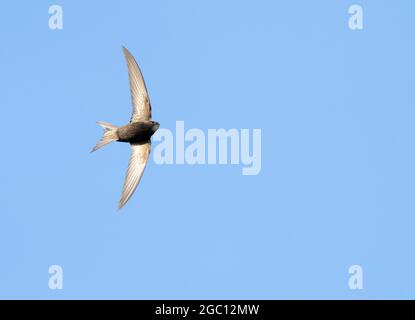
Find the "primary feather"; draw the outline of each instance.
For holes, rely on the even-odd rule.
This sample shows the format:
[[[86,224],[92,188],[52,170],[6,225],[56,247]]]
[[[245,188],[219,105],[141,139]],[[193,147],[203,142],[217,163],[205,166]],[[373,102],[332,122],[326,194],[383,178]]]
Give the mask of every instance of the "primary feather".
[[[142,74],[138,65],[131,53],[123,46],[123,51],[127,62],[131,95],[132,103],[132,113],[131,122],[141,121],[145,121],[151,119],[151,106],[145,83]]]
[[[140,181],[147,163],[150,152],[151,145],[149,141],[148,143],[142,144],[131,144],[131,154],[121,197],[119,201],[118,209],[122,208],[132,195],[137,187]]]

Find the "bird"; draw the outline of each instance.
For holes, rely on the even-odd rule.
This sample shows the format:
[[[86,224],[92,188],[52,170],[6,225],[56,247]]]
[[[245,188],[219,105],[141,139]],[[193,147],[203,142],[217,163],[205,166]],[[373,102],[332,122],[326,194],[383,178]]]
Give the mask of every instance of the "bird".
[[[119,210],[126,204],[133,194],[137,187],[141,179],[149,157],[151,148],[151,136],[159,129],[160,123],[151,120],[152,116],[152,109],[148,93],[144,79],[140,69],[132,54],[123,45],[122,49],[127,63],[131,98],[132,102],[132,115],[129,123],[120,127],[101,120],[96,123],[103,128],[104,132],[102,137],[90,152],[93,152],[112,142],[116,141],[130,144],[131,152],[121,196],[117,206]]]

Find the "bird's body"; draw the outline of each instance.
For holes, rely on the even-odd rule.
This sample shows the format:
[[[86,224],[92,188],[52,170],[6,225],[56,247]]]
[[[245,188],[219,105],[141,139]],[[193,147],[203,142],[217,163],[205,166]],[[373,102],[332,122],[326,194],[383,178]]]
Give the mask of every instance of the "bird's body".
[[[105,130],[102,138],[92,150],[92,152],[114,141],[130,143],[131,147],[131,154],[122,194],[119,203],[118,207],[122,208],[131,197],[140,181],[149,157],[151,146],[150,138],[156,132],[159,127],[159,123],[151,120],[151,106],[144,80],[140,70],[134,58],[126,48],[122,48],[127,62],[132,102],[132,116],[129,124],[120,127],[104,122],[97,122]]]
[[[141,121],[137,122],[134,122],[121,127],[117,129],[118,140],[119,142],[138,143],[144,143],[150,141],[151,136],[153,135],[158,128],[158,124],[152,121]]]

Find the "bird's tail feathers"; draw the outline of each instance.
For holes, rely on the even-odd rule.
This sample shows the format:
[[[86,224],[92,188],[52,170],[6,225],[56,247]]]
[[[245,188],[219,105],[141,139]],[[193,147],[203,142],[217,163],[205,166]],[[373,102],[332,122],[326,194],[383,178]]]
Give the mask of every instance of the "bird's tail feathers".
[[[109,123],[105,122],[97,122],[97,124],[101,126],[104,130],[103,136],[93,149],[90,151],[93,152],[106,145],[110,143],[119,139],[117,132],[118,127]]]

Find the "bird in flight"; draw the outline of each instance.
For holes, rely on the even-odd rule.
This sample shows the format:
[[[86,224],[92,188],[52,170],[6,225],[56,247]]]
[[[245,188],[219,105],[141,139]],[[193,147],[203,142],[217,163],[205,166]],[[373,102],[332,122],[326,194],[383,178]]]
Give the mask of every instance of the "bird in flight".
[[[121,209],[132,196],[140,181],[147,163],[149,157],[151,146],[150,138],[159,129],[159,123],[151,120],[151,105],[145,83],[142,74],[138,65],[131,53],[123,46],[123,50],[127,63],[132,104],[132,115],[129,124],[119,127],[106,122],[97,122],[104,130],[103,136],[92,150],[92,152],[114,141],[129,143],[131,148],[131,154],[126,175],[121,197],[117,208]]]

